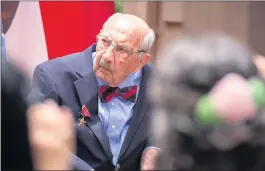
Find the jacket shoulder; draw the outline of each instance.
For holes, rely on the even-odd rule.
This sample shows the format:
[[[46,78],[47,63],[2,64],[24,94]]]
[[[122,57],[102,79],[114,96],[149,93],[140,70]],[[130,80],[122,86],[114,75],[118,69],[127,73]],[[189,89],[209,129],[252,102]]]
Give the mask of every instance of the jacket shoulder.
[[[38,65],[35,70],[38,70],[38,68],[43,68],[51,74],[59,74],[62,72],[71,72],[80,70],[80,68],[84,69],[89,67],[88,66],[91,62],[91,47],[89,47],[83,51],[75,53],[70,54],[46,61]]]

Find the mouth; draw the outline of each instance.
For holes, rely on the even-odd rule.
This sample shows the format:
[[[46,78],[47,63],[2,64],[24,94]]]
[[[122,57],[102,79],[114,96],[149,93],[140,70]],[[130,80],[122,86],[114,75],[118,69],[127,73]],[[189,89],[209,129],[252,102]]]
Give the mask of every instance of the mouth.
[[[93,71],[96,72],[94,73],[103,71],[106,72],[111,72],[111,70],[104,65],[103,65],[99,63],[98,65],[93,68]]]
[[[98,71],[102,71],[102,70],[111,72],[111,70],[110,70],[104,66],[103,66],[99,64],[98,66],[94,67],[93,71],[96,73]]]
[[[105,68],[100,66],[95,72],[97,72],[99,74],[107,75],[111,72]]]

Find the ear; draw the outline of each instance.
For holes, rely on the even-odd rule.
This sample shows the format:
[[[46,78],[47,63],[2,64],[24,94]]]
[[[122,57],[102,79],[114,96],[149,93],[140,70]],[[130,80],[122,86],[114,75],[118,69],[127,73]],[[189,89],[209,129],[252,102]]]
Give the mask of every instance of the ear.
[[[138,72],[141,68],[147,64],[151,59],[152,58],[150,54],[146,53],[144,53],[144,54],[141,58],[141,60],[137,66],[136,67],[134,71],[134,73]]]

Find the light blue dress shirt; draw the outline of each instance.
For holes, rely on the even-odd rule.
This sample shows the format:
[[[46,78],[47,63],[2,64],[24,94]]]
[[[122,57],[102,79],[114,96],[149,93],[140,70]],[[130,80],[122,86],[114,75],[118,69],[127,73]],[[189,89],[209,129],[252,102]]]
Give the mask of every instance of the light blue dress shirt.
[[[135,103],[132,102],[124,99],[121,97],[114,97],[110,102],[106,103],[101,103],[101,101],[99,97],[98,100],[98,106],[99,116],[102,122],[104,128],[108,136],[111,149],[113,156],[113,163],[116,167],[118,157],[129,126],[131,117],[132,117],[133,111],[133,107]],[[137,91],[136,98],[137,98],[139,93],[141,80],[142,80],[142,70],[141,70],[136,73],[132,73],[117,87],[122,88],[129,86],[136,85],[137,85]],[[99,87],[103,85],[108,85],[108,84],[98,78],[97,79],[97,83]],[[95,51],[92,55],[93,60],[93,64],[95,61]],[[157,148],[155,147],[148,147],[151,148]]]

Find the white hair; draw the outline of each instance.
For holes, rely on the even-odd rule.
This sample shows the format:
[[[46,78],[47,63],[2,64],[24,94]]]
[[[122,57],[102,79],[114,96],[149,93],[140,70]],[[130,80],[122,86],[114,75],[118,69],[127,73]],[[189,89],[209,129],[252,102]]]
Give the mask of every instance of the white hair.
[[[150,28],[148,33],[145,35],[144,40],[143,40],[141,45],[140,46],[140,50],[144,51],[142,52],[140,52],[139,55],[139,63],[141,63],[142,58],[146,52],[147,54],[151,48],[153,44],[155,39],[155,35],[154,31]]]
[[[117,19],[125,15],[122,13],[116,13],[114,14],[108,18],[108,20],[104,23],[103,28],[104,29],[108,24],[109,23],[113,22],[111,21]]]
[[[148,53],[151,48],[153,44],[155,39],[155,34],[154,32],[150,27],[149,30],[147,34],[145,35],[144,40],[143,40],[141,45],[140,46],[140,50],[144,51],[142,52],[141,52],[139,56],[141,61],[141,57],[146,53]],[[120,13],[116,13],[114,14],[104,23],[103,28],[110,23],[115,19],[116,20],[127,15],[131,15],[129,14]]]
[[[155,35],[154,31],[150,28],[149,32],[146,34],[142,43],[140,46],[140,49],[144,51],[146,53],[149,51],[153,44],[155,39]]]

